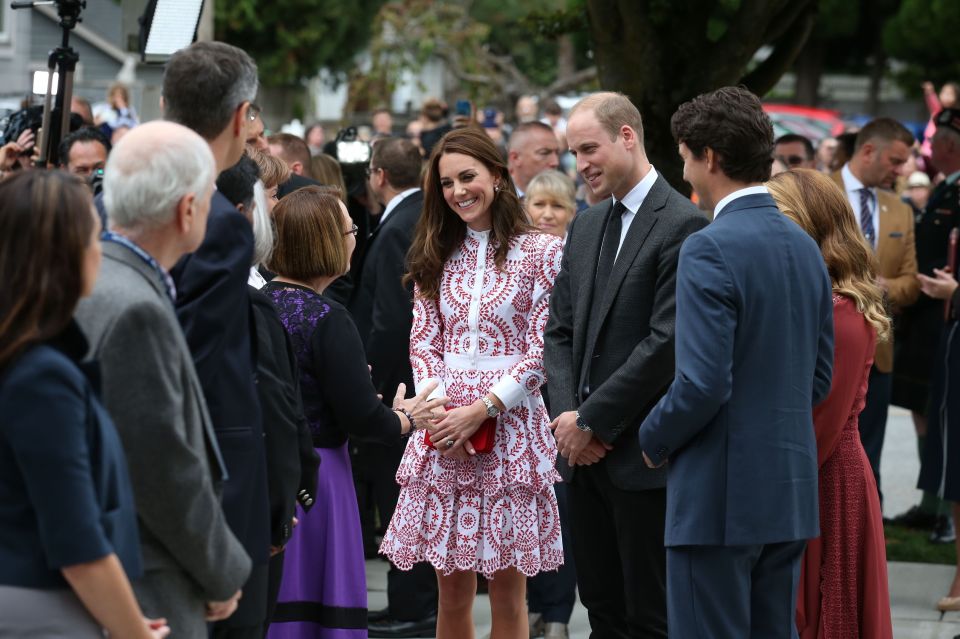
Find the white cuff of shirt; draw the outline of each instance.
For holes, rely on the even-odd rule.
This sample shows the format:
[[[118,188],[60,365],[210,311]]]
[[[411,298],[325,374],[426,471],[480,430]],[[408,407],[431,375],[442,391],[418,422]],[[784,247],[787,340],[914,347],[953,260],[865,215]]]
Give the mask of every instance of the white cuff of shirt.
[[[520,404],[525,398],[527,394],[524,388],[517,380],[507,374],[489,390],[499,398],[507,410],[509,410]]]

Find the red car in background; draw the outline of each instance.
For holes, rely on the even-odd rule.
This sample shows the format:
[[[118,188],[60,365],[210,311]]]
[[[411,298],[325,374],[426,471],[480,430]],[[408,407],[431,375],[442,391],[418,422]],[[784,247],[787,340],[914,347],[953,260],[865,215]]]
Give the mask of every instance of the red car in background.
[[[845,124],[840,116],[840,112],[835,110],[780,104],[764,104],[764,109],[773,122],[775,138],[788,133],[803,135],[812,141],[815,145],[822,139],[826,137],[832,137],[844,132]]]

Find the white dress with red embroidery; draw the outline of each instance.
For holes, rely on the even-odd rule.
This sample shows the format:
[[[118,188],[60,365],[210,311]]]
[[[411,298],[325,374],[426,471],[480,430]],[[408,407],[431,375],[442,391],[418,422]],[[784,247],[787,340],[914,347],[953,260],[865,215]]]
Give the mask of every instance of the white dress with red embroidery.
[[[439,301],[427,300],[415,293],[413,328],[411,334],[411,362],[417,391],[434,378],[442,383],[435,393],[449,396],[451,406],[468,405],[492,391],[507,408],[498,419],[493,451],[464,460],[445,458],[424,443],[424,432],[416,432],[409,441],[396,477],[401,487],[400,499],[380,549],[399,569],[408,570],[417,562],[427,561],[445,574],[460,571],[477,571],[489,577],[499,570],[514,567],[527,576],[556,569],[563,563],[560,523],[553,483],[561,479],[555,469],[557,449],[539,388],[545,380],[543,365],[543,335],[548,315],[549,295],[560,266],[562,243],[558,238],[540,233],[520,235],[512,240],[503,270],[497,270],[494,261],[495,244],[489,241],[490,233],[468,230],[463,242],[444,265]]]

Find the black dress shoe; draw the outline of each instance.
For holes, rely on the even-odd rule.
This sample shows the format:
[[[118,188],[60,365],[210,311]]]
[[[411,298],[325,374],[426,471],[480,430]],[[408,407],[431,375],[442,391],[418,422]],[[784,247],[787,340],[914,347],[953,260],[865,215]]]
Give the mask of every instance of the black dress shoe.
[[[937,516],[933,514],[923,512],[917,504],[907,511],[897,516],[890,519],[886,519],[884,523],[892,525],[911,528],[932,530],[937,523]]]
[[[376,610],[368,610],[367,616],[368,624],[383,621],[389,619],[389,608],[387,607],[382,609]]]
[[[402,638],[435,637],[437,618],[435,614],[424,619],[415,621],[401,621],[390,618],[368,624],[368,636],[372,638]]]

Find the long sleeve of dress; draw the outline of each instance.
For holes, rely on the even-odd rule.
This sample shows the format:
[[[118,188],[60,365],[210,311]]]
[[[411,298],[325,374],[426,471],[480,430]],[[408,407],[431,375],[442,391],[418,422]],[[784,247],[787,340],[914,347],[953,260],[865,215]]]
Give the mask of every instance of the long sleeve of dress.
[[[325,402],[331,409],[338,427],[353,436],[385,443],[393,443],[400,440],[400,422],[398,416],[378,398],[367,366],[365,352],[358,330],[347,312],[341,305],[331,305],[330,316],[318,324],[312,336],[312,350],[315,360],[314,365]]]
[[[419,287],[415,286],[413,310],[413,321],[410,339],[410,357],[416,391],[418,394],[430,380],[436,380],[441,383],[431,395],[439,397],[445,394],[443,381],[446,374],[446,368],[444,363],[443,318],[439,310],[438,301],[425,298],[421,295]]]
[[[527,253],[526,258],[534,261],[535,267],[531,269],[536,273],[534,280],[525,336],[525,352],[522,359],[511,368],[491,389],[508,410],[516,406],[527,396],[539,388],[545,381],[544,360],[544,333],[549,313],[549,297],[560,269],[563,245],[559,239],[546,235],[530,235],[530,241],[537,243],[536,249]]]

